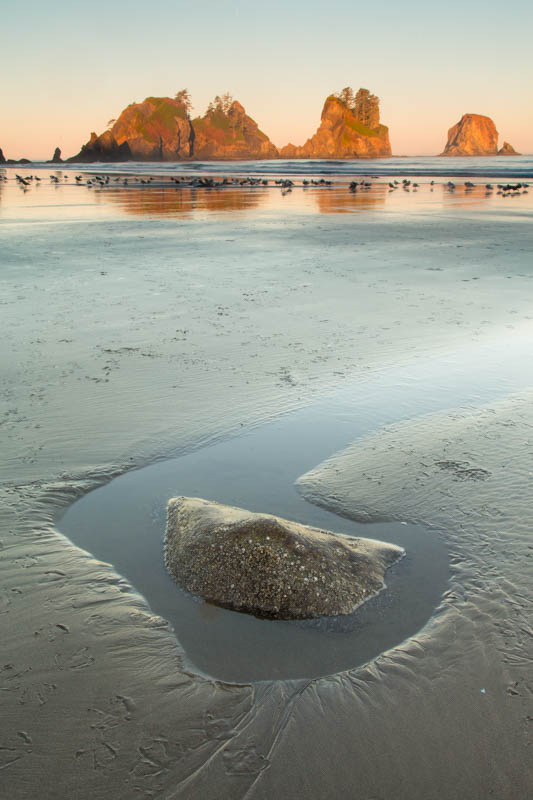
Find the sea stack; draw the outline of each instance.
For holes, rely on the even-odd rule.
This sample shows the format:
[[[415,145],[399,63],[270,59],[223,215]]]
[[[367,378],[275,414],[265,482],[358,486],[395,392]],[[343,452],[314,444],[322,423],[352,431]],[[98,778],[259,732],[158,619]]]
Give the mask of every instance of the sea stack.
[[[177,497],[169,500],[165,546],[165,561],[170,574],[182,588],[216,605],[270,619],[299,619],[350,614],[360,604],[383,588],[385,570],[404,556],[403,548],[377,541],[346,536],[288,521],[272,515],[255,513],[198,498]]]
[[[192,123],[194,131],[194,158],[199,160],[238,159],[265,159],[278,157],[279,153],[267,135],[262,132],[255,121],[247,115],[243,106],[238,102],[226,96],[222,98],[217,97],[210,105],[205,115],[194,119]]]
[[[0,149],[0,164],[2,164],[6,163],[6,161],[5,157],[1,148]]]
[[[69,160],[75,162],[143,160],[141,161],[175,161],[191,157],[194,138],[187,103],[180,99],[174,99],[167,97],[148,97],[141,103],[133,103],[122,112],[116,121],[112,119],[110,128],[99,136],[92,132],[88,142],[83,146],[78,154]]]
[[[448,130],[448,139],[444,151],[439,155],[444,156],[489,156],[498,154],[498,132],[494,123],[489,117],[477,114],[464,114],[459,122]]]
[[[174,99],[167,97],[149,97],[141,103],[128,106],[116,121],[112,120],[110,128],[100,135],[92,133],[89,140],[70,161],[75,162],[140,160],[145,161],[172,161],[214,159],[251,159],[274,158],[278,156],[278,150],[261,130],[252,118],[247,115],[243,106],[225,94],[221,99],[218,95],[210,105],[205,115],[191,120],[189,115],[190,103],[186,90],[179,93]]]
[[[503,145],[498,151],[498,155],[503,156],[517,156],[522,155],[514,149],[510,143],[504,141]]]
[[[342,159],[369,158],[386,157],[391,155],[388,127],[380,124],[379,99],[366,89],[360,89],[355,95],[349,86],[338,93],[328,96],[323,106],[320,124],[315,134],[302,146],[288,145],[280,150],[281,158]]]

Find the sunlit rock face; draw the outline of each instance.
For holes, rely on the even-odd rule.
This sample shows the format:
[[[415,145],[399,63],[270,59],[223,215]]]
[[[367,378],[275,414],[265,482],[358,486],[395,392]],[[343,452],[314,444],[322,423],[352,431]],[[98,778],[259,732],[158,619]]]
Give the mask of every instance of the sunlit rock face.
[[[258,159],[275,158],[279,155],[277,149],[270,140],[259,128],[256,122],[246,114],[244,107],[237,101],[233,101],[227,112],[219,108],[208,111],[204,116],[194,119],[192,123],[194,130],[194,157],[199,160],[224,159]]]
[[[141,160],[146,161],[165,161],[223,159],[250,159],[273,158],[278,157],[278,150],[261,130],[253,119],[247,115],[242,105],[235,100],[228,108],[212,108],[204,116],[191,120],[185,103],[177,99],[149,97],[142,103],[128,106],[110,128],[98,137],[94,132],[76,156],[69,160],[76,162]]]
[[[351,613],[359,604],[383,589],[385,570],[404,555],[403,548],[377,541],[349,537],[310,527],[267,514],[259,514],[197,498],[179,497],[169,500],[166,536],[165,561],[170,574],[182,588],[217,605],[271,619],[302,619]]]
[[[99,136],[92,132],[90,139],[82,148],[79,154],[69,160],[77,162],[142,160],[147,161],[174,161],[191,157],[194,139],[194,134],[185,103],[168,97],[149,97],[142,102],[129,105],[109,129]]]
[[[503,156],[517,156],[521,154],[516,151],[510,143],[504,142],[502,146],[498,151],[498,155]]]
[[[288,145],[281,149],[280,154],[282,158],[303,158],[338,159],[387,157],[391,155],[388,127],[379,124],[379,111],[376,119],[372,120],[369,125],[362,122],[352,108],[337,96],[331,95],[326,99],[321,116],[321,123],[315,134],[302,146]]]
[[[498,132],[494,123],[489,117],[476,114],[465,114],[458,123],[449,129],[447,143],[441,156],[489,156],[498,154]]]

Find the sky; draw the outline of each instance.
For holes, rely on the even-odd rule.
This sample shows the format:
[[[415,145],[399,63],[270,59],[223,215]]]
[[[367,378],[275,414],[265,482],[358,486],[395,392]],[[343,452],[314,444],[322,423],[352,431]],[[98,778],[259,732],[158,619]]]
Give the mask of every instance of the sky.
[[[533,3],[527,0],[488,4],[485,0],[454,0],[433,4],[423,0],[388,1],[325,0],[185,0],[51,0],[3,0],[2,11],[0,145],[6,157],[50,158],[57,145],[65,158],[77,153],[92,131],[99,133],[131,102],[140,102],[147,96],[173,96],[184,87],[192,93],[193,115],[202,115],[213,96],[230,91],[276,145],[301,144],[315,132],[326,95],[347,86],[368,88],[381,99],[381,121],[388,125],[394,155],[435,155],[443,150],[448,130],[465,112],[490,115],[500,134],[500,144],[506,139],[520,152],[533,153],[533,49],[529,40],[533,26]]]

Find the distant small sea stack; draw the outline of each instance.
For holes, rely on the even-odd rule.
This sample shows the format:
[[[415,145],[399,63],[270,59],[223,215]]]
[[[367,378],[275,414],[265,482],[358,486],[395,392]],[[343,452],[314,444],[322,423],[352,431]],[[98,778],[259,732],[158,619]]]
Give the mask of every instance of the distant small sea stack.
[[[57,164],[61,164],[63,163],[63,159],[61,157],[61,149],[58,147],[56,147],[52,158],[48,163]]]
[[[503,145],[498,151],[498,155],[503,156],[517,156],[522,155],[516,151],[510,143],[504,141]]]
[[[0,149],[0,164],[2,164],[6,163],[6,159],[1,148]]]
[[[444,151],[439,155],[444,156],[489,156],[498,154],[498,132],[492,119],[486,116],[468,113],[463,115],[459,122],[449,129],[447,142]]]

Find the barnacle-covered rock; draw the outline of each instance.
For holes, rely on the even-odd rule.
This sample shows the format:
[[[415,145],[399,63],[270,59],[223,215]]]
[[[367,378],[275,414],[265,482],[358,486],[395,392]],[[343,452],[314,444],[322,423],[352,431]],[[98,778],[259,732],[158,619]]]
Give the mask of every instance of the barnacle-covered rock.
[[[391,544],[337,534],[266,514],[259,514],[198,498],[178,497],[169,500],[165,555],[167,568],[172,576],[182,588],[217,605],[271,619],[302,619],[351,613],[357,606],[383,588],[385,570],[404,555],[403,549]]]

